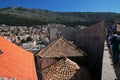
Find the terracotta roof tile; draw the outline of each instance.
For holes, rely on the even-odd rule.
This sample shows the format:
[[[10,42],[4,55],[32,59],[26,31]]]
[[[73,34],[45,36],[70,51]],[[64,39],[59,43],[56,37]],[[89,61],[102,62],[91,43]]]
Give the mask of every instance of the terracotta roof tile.
[[[15,78],[18,80],[20,79],[24,80],[22,79],[27,80],[37,80],[36,70],[35,68],[34,57],[32,53],[28,52],[16,45],[12,43],[0,36],[0,50],[4,53],[0,54],[0,77]]]
[[[67,58],[64,58],[54,64],[45,69],[42,70],[42,72],[43,80],[89,80],[90,79],[90,75],[89,74],[88,69],[87,69],[83,67],[78,66],[76,63]]]
[[[47,58],[51,58],[64,57],[78,56],[83,56],[84,52],[81,50],[79,48],[78,50],[76,46],[68,41],[62,37],[60,38],[49,45],[45,48],[41,50],[38,54],[40,57]]]

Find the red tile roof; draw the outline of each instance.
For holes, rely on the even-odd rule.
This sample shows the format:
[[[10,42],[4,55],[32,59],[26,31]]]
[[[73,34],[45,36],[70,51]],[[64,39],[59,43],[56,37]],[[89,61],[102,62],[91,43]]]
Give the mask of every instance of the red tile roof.
[[[0,36],[0,50],[4,53],[0,54],[0,77],[15,78],[18,80],[20,79],[25,80],[37,80],[36,70],[35,68],[34,57],[32,53],[28,52],[16,45],[12,43]]]
[[[57,40],[53,42],[45,48],[41,50],[38,54],[38,56],[45,58],[49,58],[64,57],[79,56],[83,56],[85,54],[82,50],[78,49],[77,48],[73,43],[71,43],[62,37]]]
[[[84,67],[80,66],[79,66],[74,62],[67,58],[64,58],[54,64],[50,66],[45,69],[42,70],[42,72],[43,80],[90,80],[90,75],[88,69]]]

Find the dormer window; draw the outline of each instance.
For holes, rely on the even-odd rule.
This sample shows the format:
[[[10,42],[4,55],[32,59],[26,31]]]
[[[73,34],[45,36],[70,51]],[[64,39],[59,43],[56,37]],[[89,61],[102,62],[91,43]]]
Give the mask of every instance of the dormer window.
[[[0,49],[0,54],[4,54],[3,53]]]

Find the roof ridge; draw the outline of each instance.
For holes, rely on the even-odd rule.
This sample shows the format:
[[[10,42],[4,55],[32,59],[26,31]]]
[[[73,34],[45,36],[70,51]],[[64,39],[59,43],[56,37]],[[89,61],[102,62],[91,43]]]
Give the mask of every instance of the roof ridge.
[[[52,47],[49,47],[49,48],[46,52],[51,48],[54,47],[56,43],[60,41],[60,40],[64,38],[62,37],[61,37],[55,41],[53,45],[51,45]],[[61,56],[62,54],[64,58],[66,56],[62,53]],[[43,53],[43,55],[44,55],[44,54]]]
[[[40,51],[40,54],[43,50],[47,49],[46,50],[45,52],[49,50],[51,47],[51,46],[55,45],[55,43],[59,40],[56,40],[50,44],[46,47]],[[46,54],[41,55],[43,56],[39,56],[42,57]],[[39,54],[38,53],[38,55],[39,55]]]
[[[58,56],[64,57],[69,55],[70,56],[70,55],[74,55],[74,56],[77,55],[78,56],[78,55],[81,55],[82,56],[84,54],[84,51],[81,50],[75,46],[75,45],[62,37],[60,37],[60,38],[51,43],[51,44],[49,44],[46,48],[43,49],[38,53],[38,56],[42,57],[42,58],[46,56],[51,55],[51,58],[53,55],[54,57],[56,56],[57,57]],[[73,49],[71,53],[70,51],[66,50],[66,49],[70,49],[71,48]],[[75,52],[75,54],[73,53],[72,52]],[[66,47],[66,49],[64,49]],[[58,53],[56,54],[56,52]],[[46,57],[47,59],[48,57]],[[80,53],[82,53],[80,54]],[[56,55],[54,56],[54,55]],[[67,46],[67,47],[66,46]],[[69,47],[68,46],[69,46]],[[75,50],[74,49],[75,49]],[[69,54],[70,53],[70,54]],[[79,54],[78,54],[79,53]]]
[[[78,48],[76,47],[78,46],[76,46],[72,43],[71,42],[66,40],[66,39],[62,37],[64,41],[65,41],[69,44],[75,48],[77,48],[77,50],[82,51],[80,52],[84,52]]]

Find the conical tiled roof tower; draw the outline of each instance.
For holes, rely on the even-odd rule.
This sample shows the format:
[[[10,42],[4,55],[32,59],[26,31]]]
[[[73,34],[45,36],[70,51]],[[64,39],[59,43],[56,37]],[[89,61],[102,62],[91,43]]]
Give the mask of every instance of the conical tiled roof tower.
[[[53,64],[47,68],[42,70],[42,72],[43,80],[90,80],[90,78],[88,70],[86,68],[79,66],[74,62],[67,58],[62,58],[61,60]]]
[[[40,80],[88,80],[90,79],[89,72],[86,68],[83,67],[78,65],[78,64],[71,60],[66,57],[75,57],[79,56],[80,57],[84,57],[85,55],[84,51],[83,51],[79,49],[72,43],[62,37],[57,40],[53,42],[45,48],[41,50],[38,54],[38,60],[40,75],[39,73],[40,77]]]
[[[32,53],[28,52],[16,45],[3,38],[4,37],[0,36],[0,52],[1,50],[0,59],[0,77],[7,77],[9,79],[13,78],[17,80],[37,80],[36,70],[35,68],[34,57]]]

